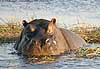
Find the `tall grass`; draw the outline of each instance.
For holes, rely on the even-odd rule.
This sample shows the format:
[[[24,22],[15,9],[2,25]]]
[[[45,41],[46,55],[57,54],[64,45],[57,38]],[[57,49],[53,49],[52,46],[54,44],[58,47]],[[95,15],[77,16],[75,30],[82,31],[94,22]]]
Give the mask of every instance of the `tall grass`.
[[[6,19],[5,24],[1,24],[0,27],[0,43],[5,42],[14,42],[19,36],[22,29],[22,25],[21,24],[18,20],[14,19],[10,19],[12,20],[7,20]]]

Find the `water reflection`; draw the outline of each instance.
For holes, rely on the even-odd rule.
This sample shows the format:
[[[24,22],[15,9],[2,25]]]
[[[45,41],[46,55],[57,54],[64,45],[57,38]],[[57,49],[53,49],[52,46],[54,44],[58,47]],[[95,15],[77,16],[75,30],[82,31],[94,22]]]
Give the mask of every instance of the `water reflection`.
[[[14,43],[3,43],[5,44],[1,44],[0,47],[0,69],[68,69],[66,68],[70,69],[68,68],[73,69],[100,69],[100,58],[99,57],[97,58],[91,59],[81,58],[75,59],[72,57],[73,55],[74,54],[70,55],[69,54],[60,56],[55,62],[43,64],[27,64],[25,60],[22,56],[18,56],[18,55],[12,53],[15,51],[13,48]],[[94,44],[93,47],[95,45],[96,46],[100,46],[100,44]]]

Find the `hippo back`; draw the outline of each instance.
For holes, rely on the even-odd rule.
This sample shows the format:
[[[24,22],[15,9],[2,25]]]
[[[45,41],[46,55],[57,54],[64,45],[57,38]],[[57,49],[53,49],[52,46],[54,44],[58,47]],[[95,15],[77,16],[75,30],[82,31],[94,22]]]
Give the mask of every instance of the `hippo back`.
[[[61,31],[65,39],[68,44],[68,46],[70,49],[70,51],[72,51],[80,48],[87,45],[85,41],[78,35],[73,32],[70,31],[66,29],[60,28]]]

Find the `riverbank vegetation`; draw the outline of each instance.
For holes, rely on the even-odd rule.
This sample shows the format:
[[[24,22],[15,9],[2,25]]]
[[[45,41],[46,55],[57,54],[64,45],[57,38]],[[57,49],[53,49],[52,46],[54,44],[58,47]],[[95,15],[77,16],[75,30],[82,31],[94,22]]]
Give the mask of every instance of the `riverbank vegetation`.
[[[0,43],[8,42],[6,43],[11,42],[15,42],[19,36],[21,32],[22,28],[21,24],[16,24],[18,23],[12,24],[14,23],[9,23],[5,25],[0,25]]]
[[[16,41],[18,37],[19,37],[22,30],[22,25],[20,23],[16,22],[17,23],[8,23],[4,25],[0,25],[0,40],[1,44],[3,42],[12,42]],[[76,28],[71,29],[73,28],[69,29],[70,30],[74,32],[83,38],[86,42],[90,43],[94,43],[99,42],[100,44],[100,27],[95,27],[87,29],[89,28],[78,27],[74,27]]]
[[[100,43],[100,27],[94,27],[96,26],[92,27],[87,27],[89,26],[85,27],[79,27],[71,28],[70,30],[74,32],[80,36],[88,43]],[[83,24],[83,26],[84,26],[84,25]]]

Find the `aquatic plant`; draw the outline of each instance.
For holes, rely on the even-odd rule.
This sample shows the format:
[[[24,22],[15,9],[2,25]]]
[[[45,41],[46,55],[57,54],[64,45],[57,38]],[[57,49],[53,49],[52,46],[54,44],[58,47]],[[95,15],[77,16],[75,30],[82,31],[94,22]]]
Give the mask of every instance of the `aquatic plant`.
[[[75,51],[76,57],[83,57],[87,58],[100,57],[100,47],[95,47],[97,48],[90,48],[80,49]]]

